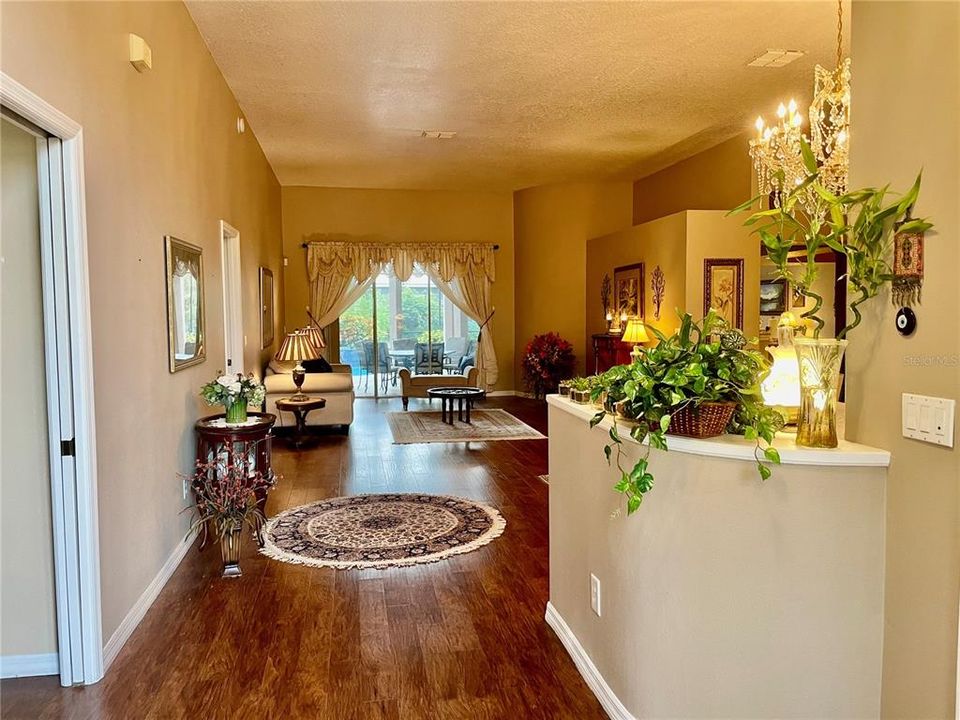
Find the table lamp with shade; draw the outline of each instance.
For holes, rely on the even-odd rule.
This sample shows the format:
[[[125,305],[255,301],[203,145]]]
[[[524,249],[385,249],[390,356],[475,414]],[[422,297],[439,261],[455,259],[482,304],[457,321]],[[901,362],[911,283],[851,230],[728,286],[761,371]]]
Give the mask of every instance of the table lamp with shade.
[[[313,344],[319,351],[326,347],[321,330],[317,327],[313,325],[309,325],[301,329],[298,331],[307,334]]]
[[[312,360],[320,357],[320,348],[316,346],[307,333],[302,330],[298,330],[287,334],[274,358],[280,362],[289,361],[295,361],[296,365],[293,371],[293,379],[298,392],[290,398],[296,401],[301,401],[309,398],[301,389],[305,378],[305,370],[300,363],[304,360]]]
[[[644,322],[639,318],[632,318],[627,321],[625,329],[621,337],[621,342],[634,345],[631,354],[631,361],[634,362],[640,358],[641,353],[640,344],[648,341],[649,337],[646,331]]]

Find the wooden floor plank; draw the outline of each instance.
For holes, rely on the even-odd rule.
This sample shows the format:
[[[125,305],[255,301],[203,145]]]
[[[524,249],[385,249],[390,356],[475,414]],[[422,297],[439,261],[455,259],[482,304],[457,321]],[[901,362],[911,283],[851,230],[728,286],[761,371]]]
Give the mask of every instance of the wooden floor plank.
[[[422,492],[457,495],[493,504],[508,520],[504,535],[479,550],[431,564],[381,570],[340,571],[281,563],[258,554],[250,541],[244,549],[242,579],[221,580],[217,547],[189,553],[101,682],[88,688],[60,688],[55,677],[3,681],[0,685],[0,716],[5,720],[183,718],[315,718],[377,720],[540,718],[590,720],[606,717],[543,618],[548,592],[548,487],[536,477],[547,472],[547,442],[542,440],[449,444],[393,445],[384,412],[400,410],[400,400],[357,400],[355,421],[348,436],[324,434],[314,448],[294,452],[281,439],[274,443],[274,468],[284,476],[269,498],[268,513],[339,495],[378,492]],[[518,398],[490,398],[486,405],[505,409],[542,432],[547,432],[545,404]],[[410,411],[428,407],[413,399]]]

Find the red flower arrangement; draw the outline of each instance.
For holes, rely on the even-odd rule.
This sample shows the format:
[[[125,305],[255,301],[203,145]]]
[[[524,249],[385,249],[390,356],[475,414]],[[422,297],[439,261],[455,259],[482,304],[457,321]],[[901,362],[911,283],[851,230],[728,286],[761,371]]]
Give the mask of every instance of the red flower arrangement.
[[[555,392],[559,381],[572,376],[575,365],[575,358],[571,343],[561,337],[556,333],[551,332],[534,336],[526,347],[522,362],[523,373],[525,382],[538,398],[549,392]]]
[[[196,501],[188,509],[192,509],[195,516],[190,530],[201,530],[206,537],[209,524],[220,539],[232,532],[240,530],[246,524],[257,533],[266,520],[257,505],[257,493],[270,489],[277,481],[279,477],[265,478],[260,471],[251,471],[248,466],[246,454],[231,450],[219,454],[208,462],[197,461],[195,472],[188,479]]]

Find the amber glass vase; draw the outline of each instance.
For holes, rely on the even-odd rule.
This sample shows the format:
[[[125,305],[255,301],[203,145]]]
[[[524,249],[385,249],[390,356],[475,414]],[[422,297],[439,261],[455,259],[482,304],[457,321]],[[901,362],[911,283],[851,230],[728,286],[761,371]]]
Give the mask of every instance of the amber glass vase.
[[[836,448],[838,444],[836,417],[840,368],[847,342],[843,340],[807,338],[795,338],[794,343],[798,357],[800,384],[800,407],[798,419],[797,445],[816,448]]]
[[[240,564],[240,557],[242,541],[242,524],[235,523],[224,529],[220,539],[221,552],[223,564],[222,577],[238,577],[242,575]]]

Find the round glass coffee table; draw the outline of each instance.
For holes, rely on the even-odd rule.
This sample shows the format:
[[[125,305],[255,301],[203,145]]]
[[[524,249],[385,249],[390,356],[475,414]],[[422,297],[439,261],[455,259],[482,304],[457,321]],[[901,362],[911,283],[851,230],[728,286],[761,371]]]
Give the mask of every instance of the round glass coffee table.
[[[454,387],[437,387],[427,389],[427,395],[431,398],[439,398],[441,402],[441,421],[453,426],[454,420],[454,402],[458,402],[458,418],[460,422],[470,423],[470,413],[474,402],[483,399],[486,393],[483,389],[476,387],[469,387],[458,386]]]

